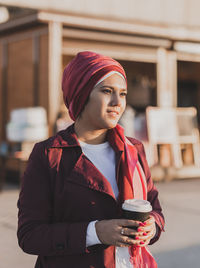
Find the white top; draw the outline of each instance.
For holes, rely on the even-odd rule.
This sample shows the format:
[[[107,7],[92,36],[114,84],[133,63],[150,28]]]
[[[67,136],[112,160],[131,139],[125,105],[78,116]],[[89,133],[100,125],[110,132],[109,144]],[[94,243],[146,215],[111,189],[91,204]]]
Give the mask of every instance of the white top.
[[[79,142],[83,152],[87,157],[104,176],[109,182],[110,183],[113,190],[113,192],[116,198],[118,197],[119,192],[116,180],[116,170],[115,153],[114,151],[108,142],[107,142],[100,144],[96,144],[94,145],[85,143],[79,140]],[[96,232],[95,225],[96,221],[91,221],[93,222],[90,222],[87,229],[86,242],[86,247],[101,243],[98,238]]]

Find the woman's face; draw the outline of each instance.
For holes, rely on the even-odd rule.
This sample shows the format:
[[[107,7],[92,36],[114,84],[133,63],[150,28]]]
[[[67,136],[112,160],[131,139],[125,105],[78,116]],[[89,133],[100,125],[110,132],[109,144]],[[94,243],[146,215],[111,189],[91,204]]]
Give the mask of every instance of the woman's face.
[[[117,74],[113,74],[107,78],[96,86],[92,91],[89,97],[89,100],[84,109],[81,115],[81,119],[84,120],[84,124],[85,124],[91,129],[107,129],[112,128],[116,126],[121,116],[124,111],[126,106],[126,102],[127,88],[125,80],[121,76]]]

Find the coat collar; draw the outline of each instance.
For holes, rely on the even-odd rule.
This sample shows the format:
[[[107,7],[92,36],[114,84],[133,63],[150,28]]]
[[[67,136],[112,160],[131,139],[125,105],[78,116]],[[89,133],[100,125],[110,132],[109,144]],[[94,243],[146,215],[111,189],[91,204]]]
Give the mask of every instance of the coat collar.
[[[80,146],[77,136],[74,129],[74,123],[64,130],[60,131],[54,136],[49,139],[48,149],[49,148],[58,148],[73,147]]]
[[[47,147],[50,148],[56,148],[73,147],[80,146],[74,127],[74,123],[68,127],[64,130],[59,131],[56,135],[50,138],[49,138]],[[137,144],[141,144],[135,139],[132,138],[130,139],[133,145]],[[111,145],[115,151],[116,151],[116,148],[114,148],[116,146],[113,146],[112,141],[111,139],[110,141]],[[120,151],[123,151],[123,148],[120,148]],[[109,136],[109,133],[108,134]]]
[[[49,148],[56,148],[73,147],[80,146],[77,136],[75,132],[74,123],[67,128],[66,129],[59,132],[54,136],[49,139],[48,149]],[[121,151],[125,150],[123,146],[118,146],[119,148],[119,150],[116,147],[110,135],[110,131],[108,131],[107,137],[110,144],[115,151]]]

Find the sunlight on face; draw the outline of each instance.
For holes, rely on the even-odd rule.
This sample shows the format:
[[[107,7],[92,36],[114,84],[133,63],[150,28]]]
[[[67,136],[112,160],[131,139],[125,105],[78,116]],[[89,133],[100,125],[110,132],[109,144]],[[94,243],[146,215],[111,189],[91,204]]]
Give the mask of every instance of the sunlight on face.
[[[127,89],[126,82],[120,75],[116,74],[112,74],[112,75],[104,80],[95,87],[94,88],[89,96],[89,100],[82,113],[81,117],[90,128],[97,129],[107,129],[112,128],[116,126],[121,116],[125,109],[126,105],[126,101]]]

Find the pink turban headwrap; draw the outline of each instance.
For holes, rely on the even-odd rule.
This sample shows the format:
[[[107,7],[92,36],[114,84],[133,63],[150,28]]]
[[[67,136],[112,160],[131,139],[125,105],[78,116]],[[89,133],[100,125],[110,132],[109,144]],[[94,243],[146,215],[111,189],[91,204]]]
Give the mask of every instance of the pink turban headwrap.
[[[92,90],[98,81],[104,76],[108,73],[112,71],[116,71],[123,75],[126,81],[126,75],[124,70],[122,66],[118,62],[111,58],[103,55],[88,51],[84,51],[77,54],[75,58],[66,66],[63,73],[62,84],[63,95],[64,101],[66,105],[69,110],[70,117],[75,121],[83,109],[84,106]]]

